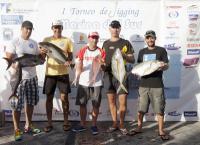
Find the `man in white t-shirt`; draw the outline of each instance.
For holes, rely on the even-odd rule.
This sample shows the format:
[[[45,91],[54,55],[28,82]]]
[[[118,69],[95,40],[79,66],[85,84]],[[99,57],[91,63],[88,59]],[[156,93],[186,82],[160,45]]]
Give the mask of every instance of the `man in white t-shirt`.
[[[39,99],[38,90],[38,82],[36,72],[36,68],[35,66],[33,67],[23,67],[22,70],[22,79],[17,89],[18,100],[16,104],[12,104],[13,102],[12,103],[11,101],[11,106],[15,106],[12,112],[14,128],[15,131],[14,136],[16,141],[21,140],[22,138],[22,133],[19,128],[19,126],[21,111],[23,109],[24,105],[24,100],[25,102],[25,115],[26,121],[24,129],[25,134],[26,133],[31,133],[36,134],[40,132],[40,130],[36,128],[33,127],[32,122],[32,116],[34,108],[34,106],[38,104]],[[32,22],[28,21],[24,21],[21,26],[21,36],[17,38],[14,39],[10,44],[6,50],[6,56],[9,60],[13,60],[14,58],[19,57],[26,53],[29,54],[37,55],[41,54],[45,57],[46,50],[42,49],[39,49],[38,46],[37,42],[31,39],[30,38],[33,29],[33,25]]]
[[[76,105],[80,105],[80,113],[81,121],[79,126],[78,126],[71,130],[75,132],[80,132],[86,130],[85,126],[86,126],[87,107],[87,103],[89,99],[92,101],[93,110],[92,111],[92,125],[91,130],[93,135],[99,134],[98,133],[97,123],[97,119],[99,112],[99,108],[101,101],[101,91],[103,83],[102,82],[102,78],[103,76],[101,68],[101,63],[104,63],[105,55],[105,54],[104,50],[98,47],[97,45],[99,38],[99,34],[96,32],[91,32],[88,37],[89,43],[85,47],[81,48],[78,54],[78,58],[77,59],[81,60],[83,65],[82,67],[82,71],[80,75],[78,88],[77,90]]]

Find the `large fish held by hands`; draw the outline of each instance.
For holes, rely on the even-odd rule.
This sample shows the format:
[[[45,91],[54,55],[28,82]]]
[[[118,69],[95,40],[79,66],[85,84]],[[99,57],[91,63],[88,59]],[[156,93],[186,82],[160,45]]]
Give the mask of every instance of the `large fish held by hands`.
[[[91,78],[89,82],[89,84],[94,84],[96,80],[96,78],[98,74],[100,71],[101,67],[101,63],[102,59],[101,55],[97,55],[93,60],[92,65],[92,69]]]
[[[63,64],[67,61],[69,60],[67,56],[65,54],[63,50],[57,46],[49,42],[39,42],[39,44],[40,46],[45,48],[46,50],[47,48],[47,56],[56,60],[58,63]]]
[[[112,73],[114,77],[118,80],[120,84],[118,90],[117,88],[117,93],[119,93],[120,89],[123,89],[127,94],[128,92],[124,85],[123,86],[123,82],[125,78],[126,72],[123,58],[120,50],[118,49],[117,48],[112,57],[111,63]]]
[[[157,60],[153,60],[151,61],[147,61],[137,64],[131,71],[131,73],[136,75],[140,77],[148,75],[158,70],[159,70],[160,66],[161,68],[162,62]]]
[[[10,76],[10,79],[9,79],[12,92],[10,98],[9,96],[9,101],[12,98],[14,98],[18,99],[18,96],[16,95],[17,91],[17,89],[22,79],[22,68],[25,67],[32,67],[34,66],[43,64],[45,61],[45,59],[41,56],[39,55],[25,54],[23,56],[13,59],[15,60],[10,61],[9,59],[5,58],[4,58],[7,62],[8,65],[7,70]]]
[[[83,67],[83,61],[78,58],[76,58],[75,61],[75,77],[72,83],[72,85],[77,86],[78,80],[79,82],[80,75],[82,71]]]

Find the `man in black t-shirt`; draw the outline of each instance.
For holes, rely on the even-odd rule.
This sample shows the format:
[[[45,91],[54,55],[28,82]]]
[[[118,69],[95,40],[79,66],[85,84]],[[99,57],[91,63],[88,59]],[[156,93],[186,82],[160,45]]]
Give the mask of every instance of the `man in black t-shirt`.
[[[156,114],[157,115],[159,131],[159,135],[160,135],[162,140],[168,140],[169,136],[165,133],[163,129],[164,127],[164,113],[165,105],[164,86],[162,76],[164,70],[168,69],[168,61],[167,52],[164,48],[157,46],[155,46],[156,35],[154,31],[150,30],[146,32],[145,36],[145,40],[148,47],[144,48],[139,51],[138,58],[137,62],[140,63],[146,61],[154,60],[158,60],[161,61],[161,66],[158,71],[155,72],[146,76],[142,76],[139,88],[138,117],[138,127],[136,130],[132,130],[132,134],[141,133],[142,129],[143,118],[144,114],[148,112],[149,105],[151,102],[153,110]]]
[[[111,38],[107,40],[103,43],[103,48],[106,52],[105,65],[103,68],[105,70],[104,81],[104,88],[107,94],[110,110],[113,122],[113,124],[108,130],[108,132],[112,132],[118,129],[117,117],[117,113],[116,98],[118,94],[119,104],[119,113],[120,123],[119,128],[122,134],[126,135],[128,132],[124,126],[124,121],[127,105],[127,94],[129,94],[122,89],[121,88],[117,94],[117,90],[120,84],[118,80],[112,75],[111,62],[113,54],[116,50],[118,48],[122,51],[122,56],[125,62],[134,63],[134,54],[133,56],[134,51],[129,41],[121,38],[119,36],[121,29],[121,24],[117,21],[115,20],[111,22],[109,29],[111,36]],[[125,76],[123,83],[123,84],[128,91],[128,86],[127,76]]]

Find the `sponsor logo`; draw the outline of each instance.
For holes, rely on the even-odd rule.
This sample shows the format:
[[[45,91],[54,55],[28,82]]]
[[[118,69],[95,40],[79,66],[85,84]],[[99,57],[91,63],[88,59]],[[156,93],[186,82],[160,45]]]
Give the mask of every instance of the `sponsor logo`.
[[[200,49],[188,49],[187,51],[187,55],[196,55],[200,54]]]
[[[1,24],[4,25],[21,25],[21,24],[23,21],[23,16],[21,15],[1,15]]]
[[[79,115],[79,111],[75,110],[69,110],[69,116],[74,117],[78,117]]]
[[[197,21],[197,20],[199,16],[199,14],[189,14],[189,20],[192,21]]]
[[[195,48],[200,47],[200,42],[199,44],[197,43],[193,43],[191,44],[187,44],[187,47],[190,48]]]
[[[193,57],[195,58],[190,58],[184,59],[183,65],[186,67],[195,67],[197,64],[199,60],[199,57]]]
[[[4,112],[6,117],[11,117],[12,115],[12,110],[3,110],[3,112]]]
[[[170,11],[168,14],[169,17],[172,18],[177,18],[179,15],[178,11]]]
[[[14,39],[13,38],[13,30],[9,28],[4,28],[3,31],[3,39],[7,41],[8,40]]]
[[[170,43],[172,44],[168,44],[164,45],[164,48],[168,50],[177,50],[181,48],[180,46],[175,46],[175,43]]]
[[[182,114],[176,111],[171,111],[173,112],[168,112],[168,115],[171,116],[180,116]]]
[[[197,117],[197,111],[184,111],[184,116],[187,117]]]
[[[200,39],[200,38],[187,38],[187,41],[192,42],[190,41],[194,42],[192,41],[198,41],[199,43]]]
[[[174,29],[172,28],[177,29],[180,27],[178,26],[176,21],[170,21],[167,26],[167,29]]]
[[[0,3],[0,12],[3,13],[7,13],[11,12],[12,8],[11,7],[11,3]]]
[[[84,36],[85,35],[81,34],[78,36],[78,40],[77,44],[87,44],[87,43],[84,38]]]
[[[169,31],[167,36],[164,38],[169,39],[178,39],[177,34],[175,31]]]
[[[187,26],[190,28],[197,28],[197,24],[195,23],[191,23]]]
[[[183,7],[181,6],[167,6],[167,8],[172,9],[179,9]]]

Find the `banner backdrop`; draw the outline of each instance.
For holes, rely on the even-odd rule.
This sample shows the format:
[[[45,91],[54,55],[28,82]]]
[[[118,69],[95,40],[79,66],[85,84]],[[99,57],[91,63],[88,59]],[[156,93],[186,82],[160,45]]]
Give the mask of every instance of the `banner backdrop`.
[[[87,44],[87,36],[90,31],[98,31],[100,35],[100,40],[98,45],[101,47],[104,41],[110,37],[108,29],[109,23],[113,20],[119,20],[122,26],[121,37],[130,41],[134,48],[136,60],[139,50],[145,47],[144,34],[147,30],[154,30],[157,35],[156,43],[166,49],[168,53],[170,62],[170,68],[165,72],[163,77],[165,86],[166,104],[165,120],[174,121],[195,121],[199,120],[200,93],[199,76],[200,32],[200,1],[188,0],[177,1],[171,0],[125,0],[121,1],[117,0],[112,0],[108,1],[102,0],[72,0],[45,0],[41,1],[37,0],[0,0],[0,54],[2,58],[9,42],[14,38],[20,35],[20,29],[22,21],[29,20],[33,22],[34,26],[34,30],[31,37],[39,42],[48,36],[52,35],[51,27],[52,21],[59,19],[63,21],[64,25],[63,35],[71,38],[74,44],[74,55],[83,46]],[[0,93],[0,109],[6,113],[6,120],[11,120],[11,109],[8,100],[10,93],[9,83],[6,83],[9,78],[9,74],[5,71],[6,65],[5,61],[1,60],[1,64],[5,68],[0,70],[1,74]],[[128,105],[127,109],[126,120],[135,120],[137,112],[137,100],[138,94],[137,92],[139,80],[132,75],[129,75],[129,86]],[[40,92],[40,103],[35,107],[33,120],[46,120],[45,106],[46,96],[42,94],[42,90],[45,70],[45,65],[37,66],[37,71],[39,80]],[[69,120],[79,120],[79,106],[75,106],[76,88],[73,86],[72,91],[69,95],[70,107]],[[100,110],[99,120],[111,120],[111,117],[106,96],[104,92]],[[63,120],[61,104],[58,91],[57,91],[54,98],[53,117],[54,120]],[[155,115],[150,107],[149,113],[145,114],[145,120],[155,120]],[[89,101],[88,108],[88,120],[91,120],[91,104]],[[74,77],[74,70],[70,70],[70,80],[72,81]],[[128,69],[130,70],[135,65],[127,64]],[[24,114],[22,111],[22,119],[24,119]]]

